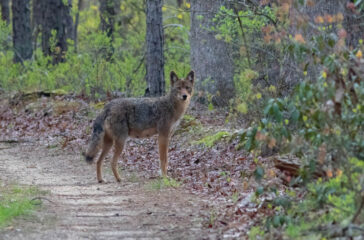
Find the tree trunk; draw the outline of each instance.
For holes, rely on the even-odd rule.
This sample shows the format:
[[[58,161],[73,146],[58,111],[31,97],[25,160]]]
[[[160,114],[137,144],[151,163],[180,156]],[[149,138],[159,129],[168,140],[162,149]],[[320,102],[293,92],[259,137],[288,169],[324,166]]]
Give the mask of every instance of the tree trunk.
[[[66,5],[64,5],[63,11],[63,15],[62,13],[65,22],[66,36],[67,39],[71,39],[74,40],[74,24],[73,19],[71,15],[72,5],[72,0],[68,0],[68,4]],[[63,1],[64,3],[64,0]]]
[[[109,48],[106,53],[106,58],[110,61],[114,52],[113,44],[115,27],[115,20],[120,8],[120,0],[100,0],[100,17],[101,23],[100,27],[102,31],[106,33],[107,36],[110,40],[110,44]]]
[[[42,0],[32,0],[32,8],[31,27],[33,35],[32,37],[33,41],[33,49],[37,49],[38,47],[38,38],[39,34],[41,31],[41,26],[43,17],[42,6]]]
[[[177,0],[177,5],[178,7],[182,7],[183,3],[183,0]]]
[[[147,0],[146,11],[146,22],[147,26],[146,39],[146,79],[148,87],[147,91],[150,96],[161,96],[165,94],[164,64],[164,56],[163,52],[164,36],[162,16],[162,10],[163,0]]]
[[[41,26],[42,38],[42,50],[45,55],[49,55],[53,56],[53,63],[63,62],[65,53],[67,50],[67,37],[72,35],[72,27],[69,26],[72,19],[70,15],[70,5],[65,5],[63,0],[48,0],[46,1],[38,1],[39,6],[42,14],[40,22]],[[55,31],[55,42],[51,44],[52,31]]]
[[[196,71],[197,87],[200,91],[207,91],[214,96],[213,99],[213,103],[218,106],[228,105],[230,99],[234,97],[234,63],[232,57],[233,48],[227,43],[222,40],[217,40],[215,37],[216,33],[210,29],[215,26],[213,19],[224,2],[221,0],[206,0],[202,1],[196,0],[191,0],[191,31],[190,35],[191,53],[191,67]]]
[[[75,19],[74,30],[73,36],[74,42],[74,50],[77,54],[78,48],[78,32],[79,18],[80,12],[83,8],[83,0],[78,0],[78,5],[76,6],[78,6],[76,15]]]
[[[14,58],[14,62],[22,62],[27,59],[31,59],[33,51],[32,46],[32,39],[30,23],[30,6],[29,4],[30,0],[13,0],[12,6],[13,20],[13,34]]]
[[[1,14],[1,19],[4,21],[8,24],[10,23],[10,17],[9,4],[9,0],[0,0]]]

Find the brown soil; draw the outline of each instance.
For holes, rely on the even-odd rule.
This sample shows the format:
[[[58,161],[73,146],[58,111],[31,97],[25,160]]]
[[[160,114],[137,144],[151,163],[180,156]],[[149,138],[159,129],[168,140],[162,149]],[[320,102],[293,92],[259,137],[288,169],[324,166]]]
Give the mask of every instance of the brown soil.
[[[153,189],[151,183],[156,179],[147,179],[137,172],[130,173],[122,170],[122,183],[116,183],[109,167],[108,158],[104,168],[104,179],[109,182],[102,184],[96,183],[96,176],[95,165],[89,166],[80,156],[58,149],[24,143],[22,144],[0,144],[0,181],[7,183],[12,182],[19,184],[37,186],[48,193],[42,197],[42,206],[30,216],[16,219],[13,226],[0,230],[0,238],[5,240],[28,239],[182,239],[217,239],[224,238],[219,230],[208,228],[208,217],[211,211],[209,202],[197,196],[192,194],[182,187],[172,188]]]

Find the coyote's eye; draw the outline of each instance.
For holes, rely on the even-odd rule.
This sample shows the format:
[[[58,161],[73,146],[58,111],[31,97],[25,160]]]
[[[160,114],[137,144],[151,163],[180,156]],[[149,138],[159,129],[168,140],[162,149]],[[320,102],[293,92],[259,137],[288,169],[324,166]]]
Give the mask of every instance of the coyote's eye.
[[[190,87],[186,87],[187,92],[188,91],[191,91],[191,88]]]

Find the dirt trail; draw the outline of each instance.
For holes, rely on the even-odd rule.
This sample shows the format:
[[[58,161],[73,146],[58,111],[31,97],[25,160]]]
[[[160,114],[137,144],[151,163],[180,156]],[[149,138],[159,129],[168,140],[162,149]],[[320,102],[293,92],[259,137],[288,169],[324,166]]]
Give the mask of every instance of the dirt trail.
[[[0,239],[95,239],[217,239],[222,237],[217,231],[202,227],[203,216],[208,216],[208,203],[202,199],[189,193],[182,188],[155,190],[149,188],[151,180],[142,178],[136,173],[122,172],[122,183],[116,183],[109,167],[109,158],[104,168],[104,177],[108,184],[96,184],[95,167],[87,165],[79,155],[74,155],[58,149],[50,149],[40,146],[28,144],[0,144],[0,180],[4,182],[14,182],[27,185],[36,185],[41,189],[50,192],[44,198],[42,208],[30,217],[18,220],[13,229],[0,230]]]

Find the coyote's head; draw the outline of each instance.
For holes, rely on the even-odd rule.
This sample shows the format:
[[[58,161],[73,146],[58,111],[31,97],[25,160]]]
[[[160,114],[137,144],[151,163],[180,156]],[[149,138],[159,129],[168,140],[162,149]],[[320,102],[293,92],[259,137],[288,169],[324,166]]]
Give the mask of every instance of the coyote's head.
[[[172,96],[181,101],[189,101],[193,93],[194,77],[194,71],[190,71],[187,75],[186,78],[182,79],[178,78],[177,74],[173,71],[170,74],[171,88],[171,92]]]

